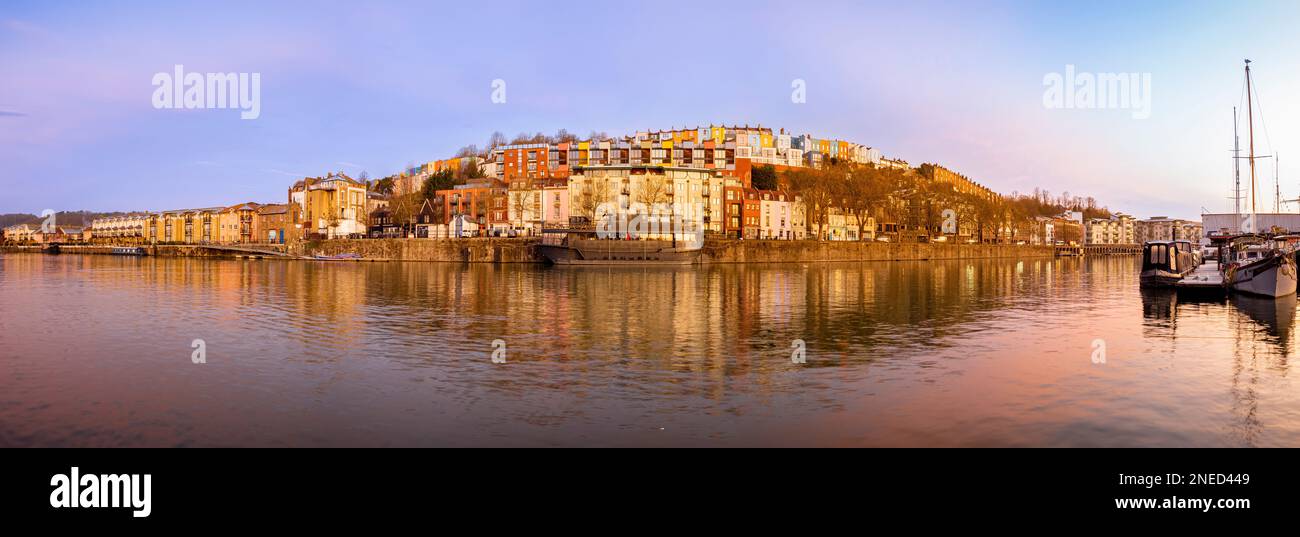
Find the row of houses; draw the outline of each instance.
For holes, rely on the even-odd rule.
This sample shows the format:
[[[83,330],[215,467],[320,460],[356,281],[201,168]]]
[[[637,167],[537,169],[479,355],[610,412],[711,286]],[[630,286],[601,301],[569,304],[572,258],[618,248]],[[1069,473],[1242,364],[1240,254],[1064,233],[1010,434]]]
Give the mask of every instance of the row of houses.
[[[815,233],[828,240],[875,240],[879,233],[897,231],[897,224],[879,223],[869,217],[860,223],[855,215],[831,209],[825,226],[810,228],[806,208],[799,193],[783,190],[761,190],[748,185],[742,178],[716,169],[651,165],[594,165],[577,167],[566,177],[519,179],[510,184],[495,178],[479,178],[435,193],[434,197],[412,202],[410,196],[382,196],[368,189],[368,185],[341,172],[296,181],[287,191],[287,204],[242,203],[232,206],[136,213],[96,219],[80,240],[104,244],[197,244],[284,243],[296,240],[372,237],[456,237],[486,235],[536,235],[546,228],[652,216],[693,222],[706,232],[750,239],[804,239]],[[943,180],[982,189],[964,177],[933,166],[930,171]],[[20,243],[31,235],[17,233]]]
[[[472,234],[513,235],[535,235],[546,229],[652,217],[692,222],[708,233],[727,234],[738,237],[774,239],[802,239],[807,233],[805,209],[798,194],[782,190],[760,190],[743,184],[738,178],[707,169],[636,165],[586,166],[564,178],[547,178],[510,184],[495,178],[476,179],[450,189],[437,191],[433,198],[419,200],[420,207],[403,207],[395,204],[409,203],[402,197],[374,201],[369,235],[373,237],[411,236],[418,237],[463,236],[466,229]],[[855,220],[834,214],[827,233],[839,238],[856,239],[860,231]]]
[[[283,244],[291,235],[290,207],[283,204],[263,204],[248,202],[231,206],[134,213],[97,219],[92,222],[88,242],[125,245],[142,244],[223,244],[252,243]]]
[[[91,228],[79,226],[71,226],[49,225],[27,223],[9,226],[0,231],[4,240],[8,242],[34,244],[67,243],[83,243],[89,241],[91,237],[90,232]]]
[[[484,158],[468,157],[439,160],[412,167],[393,177],[397,194],[414,193],[430,175],[446,171],[460,172],[468,166],[480,167],[483,175],[510,184],[520,181],[565,179],[582,168],[597,166],[655,166],[716,171],[722,176],[738,178],[746,187],[750,184],[753,166],[768,165],[784,168],[820,166],[833,160],[906,168],[906,161],[883,158],[878,150],[864,145],[842,140],[817,138],[811,135],[795,135],[765,127],[711,126],[705,127],[641,132],[618,138],[513,144],[490,148]]]
[[[127,245],[162,244],[281,244],[301,234],[295,232],[295,224],[300,228],[297,208],[286,204],[262,204],[249,202],[227,207],[217,207],[150,212],[136,212],[94,219],[91,226],[84,227],[32,224],[22,224],[3,228],[3,238],[6,242],[22,244],[75,243]]]

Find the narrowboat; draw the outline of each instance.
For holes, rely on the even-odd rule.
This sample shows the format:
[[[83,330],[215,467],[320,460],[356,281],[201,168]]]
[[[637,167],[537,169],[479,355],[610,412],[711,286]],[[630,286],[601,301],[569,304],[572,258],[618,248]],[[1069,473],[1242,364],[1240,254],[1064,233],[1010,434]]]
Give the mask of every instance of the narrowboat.
[[[1143,261],[1140,277],[1140,286],[1145,287],[1172,287],[1197,268],[1200,263],[1200,257],[1194,250],[1189,241],[1151,241],[1144,244],[1143,249]]]

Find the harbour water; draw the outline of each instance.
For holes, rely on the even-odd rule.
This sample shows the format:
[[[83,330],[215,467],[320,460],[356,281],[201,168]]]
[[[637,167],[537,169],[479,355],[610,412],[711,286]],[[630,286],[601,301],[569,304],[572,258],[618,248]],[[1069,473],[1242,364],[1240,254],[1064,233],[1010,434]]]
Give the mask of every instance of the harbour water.
[[[641,268],[417,263],[365,263],[19,254],[0,255],[0,446],[1069,446],[1300,446],[1300,389],[1290,371],[1297,301],[1235,298],[1219,302],[1184,302],[1167,293],[1139,293],[1136,256],[1049,259],[749,265]],[[198,339],[206,363],[194,363]],[[802,347],[806,364],[791,360]]]

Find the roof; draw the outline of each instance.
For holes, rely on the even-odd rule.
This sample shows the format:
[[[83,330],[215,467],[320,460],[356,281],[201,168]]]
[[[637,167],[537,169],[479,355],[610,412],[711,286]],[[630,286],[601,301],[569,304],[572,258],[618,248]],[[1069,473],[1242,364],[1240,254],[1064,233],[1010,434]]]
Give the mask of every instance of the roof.
[[[252,202],[246,202],[240,204],[234,205],[226,208],[225,211],[253,210],[256,210],[260,205],[256,203]]]
[[[270,204],[268,205],[263,205],[257,208],[257,214],[287,214],[289,206],[286,204]]]

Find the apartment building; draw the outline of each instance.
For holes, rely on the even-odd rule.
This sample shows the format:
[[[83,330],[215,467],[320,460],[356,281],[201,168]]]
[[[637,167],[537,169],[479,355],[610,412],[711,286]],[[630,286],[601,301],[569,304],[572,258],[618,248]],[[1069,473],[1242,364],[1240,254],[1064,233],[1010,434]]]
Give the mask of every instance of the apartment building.
[[[3,228],[4,241],[20,243],[33,242],[33,234],[40,230],[40,226],[32,224],[19,224]]]
[[[1134,219],[1129,215],[1118,213],[1109,218],[1091,218],[1085,224],[1084,239],[1086,245],[1118,245],[1137,244],[1136,227]]]
[[[505,230],[511,227],[509,211],[509,192],[507,184],[499,180],[489,178],[472,181],[463,185],[457,185],[452,189],[436,191],[436,197],[444,204],[442,213],[449,224],[457,217],[467,216],[481,230]]]
[[[246,244],[255,242],[255,228],[256,214],[259,204],[249,202],[225,208],[218,217],[218,242],[225,244]]]
[[[1140,244],[1151,241],[1160,240],[1188,240],[1194,242],[1199,242],[1203,236],[1202,222],[1170,218],[1165,216],[1157,216],[1144,220],[1135,221],[1135,243]]]
[[[704,169],[639,165],[585,166],[578,173],[570,176],[568,181],[569,209],[571,215],[593,223],[607,217],[624,222],[640,216],[660,226],[666,226],[674,218],[683,223],[688,222],[705,232],[722,232],[726,211],[722,198],[725,187],[740,188],[738,180],[722,176],[718,171]],[[668,237],[663,232],[649,236]],[[684,232],[689,230],[673,227]]]
[[[129,214],[97,218],[92,220],[90,228],[93,242],[111,242],[115,244],[136,244],[148,242],[147,229],[151,214],[147,213],[133,213]]]
[[[539,233],[544,226],[562,226],[568,223],[568,209],[569,201],[567,179],[560,178],[536,179],[518,179],[510,185],[508,195],[508,218],[514,230],[528,234]]]
[[[802,239],[806,237],[805,214],[805,209],[802,203],[794,195],[782,190],[776,191],[758,191],[760,202],[760,219],[759,238],[763,239],[788,240]]]
[[[820,231],[821,235],[825,240],[834,241],[855,241],[864,240],[864,234],[866,240],[874,240],[876,236],[876,222],[874,217],[868,217],[865,223],[859,223],[857,216],[848,212],[843,211],[837,208],[830,208],[827,212],[826,228]]]
[[[951,185],[956,192],[960,194],[977,196],[991,201],[999,199],[1000,195],[988,188],[974,181],[962,174],[953,171],[941,165],[929,163],[924,163],[919,168],[920,174],[924,177],[939,184]]]
[[[289,190],[289,203],[297,205],[302,219],[300,223],[305,237],[340,238],[365,236],[366,231],[368,198],[366,185],[338,171],[321,178],[307,178],[297,182]]]

